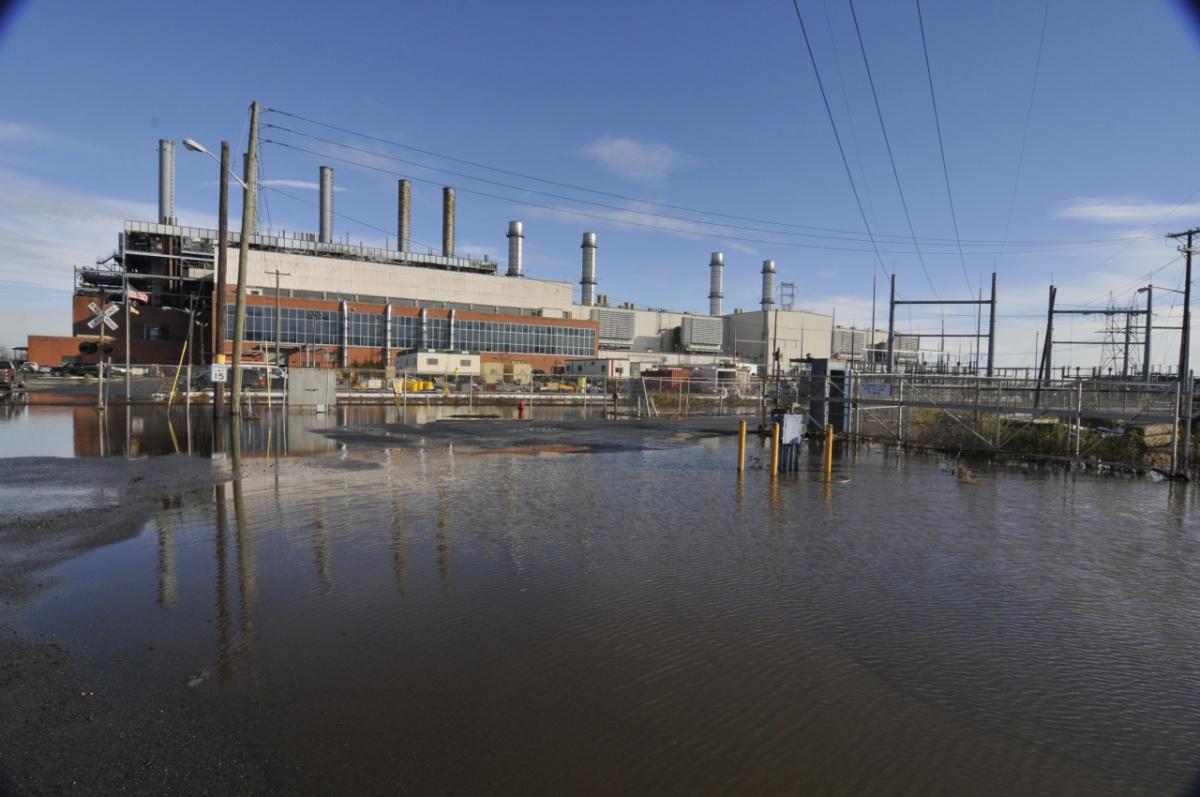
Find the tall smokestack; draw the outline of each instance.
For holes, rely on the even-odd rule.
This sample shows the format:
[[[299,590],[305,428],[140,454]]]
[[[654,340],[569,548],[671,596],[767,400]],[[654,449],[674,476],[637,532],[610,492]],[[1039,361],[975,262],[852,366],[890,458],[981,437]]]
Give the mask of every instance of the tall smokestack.
[[[709,298],[710,302],[709,311],[710,316],[720,316],[722,311],[723,287],[723,252],[713,252],[710,261],[710,291]]]
[[[769,367],[771,360],[771,348],[769,344],[769,327],[770,313],[774,308],[774,287],[775,265],[774,260],[764,260],[762,268],[762,294],[761,303],[763,322],[762,332],[763,350],[763,365]]]
[[[455,239],[455,193],[453,187],[443,187],[443,216],[442,239],[443,257],[454,257]]]
[[[761,304],[763,312],[768,312],[774,308],[774,286],[775,264],[773,260],[764,260],[762,270],[762,293]]]
[[[319,241],[323,243],[332,243],[333,227],[333,175],[332,168],[327,166],[320,166],[319,173]]]
[[[398,218],[397,241],[399,251],[405,252],[409,251],[411,243],[411,182],[405,178],[398,181]]]
[[[159,140],[159,224],[176,225],[175,208],[175,143],[171,140]]]
[[[596,276],[595,269],[596,247],[596,234],[591,232],[584,232],[582,238],[582,266],[581,289],[581,304],[587,306],[595,306],[595,296]]]
[[[508,267],[507,276],[514,277],[523,277],[523,225],[521,221],[510,221],[507,234],[508,244]]]

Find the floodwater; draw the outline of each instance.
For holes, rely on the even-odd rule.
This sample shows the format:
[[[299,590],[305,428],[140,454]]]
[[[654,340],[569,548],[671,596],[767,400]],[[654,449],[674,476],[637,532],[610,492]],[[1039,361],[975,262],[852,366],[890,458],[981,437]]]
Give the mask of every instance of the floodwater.
[[[285,429],[251,423],[252,455],[268,428],[287,442],[267,456],[245,456],[242,478],[208,488],[171,490],[131,539],[86,552],[56,567],[49,585],[18,610],[21,630],[59,642],[85,662],[95,691],[115,694],[145,713],[176,705],[231,738],[278,793],[488,793],[759,792],[802,794],[1172,794],[1193,789],[1200,767],[1200,533],[1191,487],[1136,479],[978,466],[979,485],[959,483],[950,462],[839,445],[835,485],[814,481],[819,462],[771,482],[754,447],[743,479],[734,474],[735,441],[724,436],[658,450],[527,456],[440,444],[405,448],[336,444],[314,431],[331,425],[397,421],[394,408],[348,408],[335,417],[291,416]],[[101,454],[94,409],[29,407],[0,420],[0,453]],[[175,451],[162,414],[134,407],[141,431],[110,409],[104,455]]]

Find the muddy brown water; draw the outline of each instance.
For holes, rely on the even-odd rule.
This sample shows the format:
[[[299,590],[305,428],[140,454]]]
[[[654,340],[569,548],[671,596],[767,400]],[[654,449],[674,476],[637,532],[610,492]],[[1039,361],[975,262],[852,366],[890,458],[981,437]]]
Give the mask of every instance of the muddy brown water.
[[[977,468],[980,485],[959,483],[952,462],[869,449],[839,450],[834,486],[812,481],[816,460],[772,485],[753,446],[745,478],[734,477],[735,441],[708,437],[656,450],[464,456],[442,442],[415,448],[343,445],[318,434],[316,422],[283,431],[291,456],[246,458],[242,478],[214,488],[167,490],[131,538],[72,557],[47,574],[50,585],[14,609],[17,629],[73,652],[93,689],[148,713],[176,704],[235,741],[278,793],[476,793],[767,792],[827,794],[1171,794],[1193,788],[1200,763],[1200,533],[1191,486],[1015,468]],[[0,452],[94,455],[94,410],[29,408],[30,414],[0,420]],[[141,453],[161,450],[164,430],[151,412],[143,417]],[[338,423],[395,422],[376,407]],[[202,792],[203,778],[179,789]]]

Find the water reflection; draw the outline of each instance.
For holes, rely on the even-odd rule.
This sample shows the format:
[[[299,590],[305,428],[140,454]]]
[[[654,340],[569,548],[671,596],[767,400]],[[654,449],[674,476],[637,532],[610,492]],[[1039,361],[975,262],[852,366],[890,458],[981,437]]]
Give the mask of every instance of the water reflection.
[[[1019,793],[1173,792],[1190,777],[1200,740],[1200,639],[1193,622],[1200,599],[1200,537],[1189,488],[1140,481],[987,470],[980,486],[961,485],[932,458],[847,448],[838,452],[840,473],[855,455],[854,482],[816,487],[804,472],[771,480],[761,467],[736,476],[731,442],[661,451],[534,457],[331,447],[326,457],[282,447],[294,430],[231,418],[228,462],[214,465],[230,479],[202,498],[186,495],[161,503],[143,537],[75,560],[61,572],[73,590],[40,602],[29,624],[84,648],[103,645],[105,676],[116,680],[124,667],[167,680],[154,666],[161,657],[186,671],[214,667],[223,698],[260,722],[282,769],[302,775],[279,788],[292,792],[387,792],[399,767],[414,792],[446,793],[497,782],[514,791],[586,791],[601,780],[614,791],[665,790],[819,793],[972,793],[1002,783]],[[127,585],[158,573],[160,592],[130,595]]]

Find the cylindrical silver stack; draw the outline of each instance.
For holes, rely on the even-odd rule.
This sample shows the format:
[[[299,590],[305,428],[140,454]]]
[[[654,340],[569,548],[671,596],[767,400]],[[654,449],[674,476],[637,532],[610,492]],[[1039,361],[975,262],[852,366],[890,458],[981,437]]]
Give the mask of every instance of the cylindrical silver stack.
[[[173,140],[159,140],[159,223],[172,225],[176,224],[175,211],[175,146]]]
[[[762,292],[761,305],[764,312],[772,310],[774,305],[774,286],[775,264],[773,260],[764,260],[762,270]]]
[[[399,251],[409,252],[411,243],[411,182],[405,178],[398,181],[398,218],[397,243]]]
[[[713,252],[710,261],[710,291],[709,298],[710,302],[709,315],[716,317],[721,315],[723,294],[723,252]]]
[[[333,227],[333,175],[332,168],[327,166],[320,166],[319,171],[319,241],[323,243],[332,243]]]
[[[595,263],[597,246],[595,233],[585,232],[582,237],[582,266],[581,289],[581,304],[587,306],[595,306],[595,292],[596,280]]]
[[[442,241],[443,257],[454,257],[455,241],[455,193],[453,187],[443,187],[443,212]]]
[[[522,221],[509,221],[507,236],[508,242],[508,266],[507,277],[523,277],[523,226]]]

